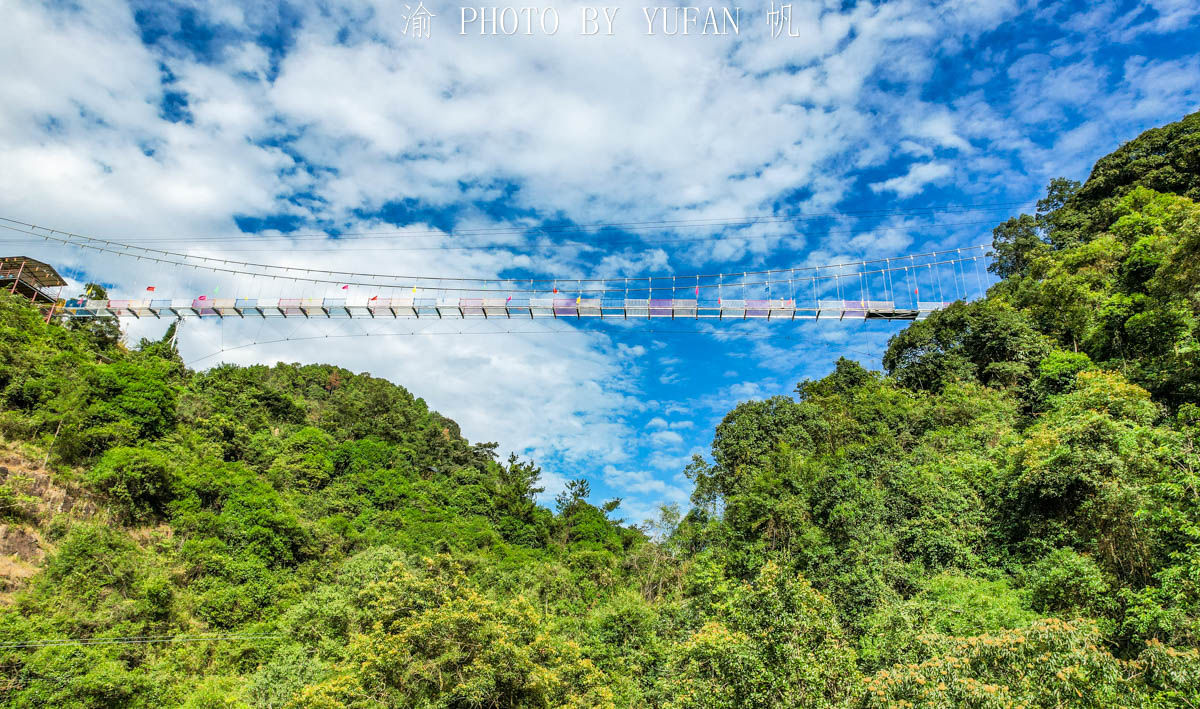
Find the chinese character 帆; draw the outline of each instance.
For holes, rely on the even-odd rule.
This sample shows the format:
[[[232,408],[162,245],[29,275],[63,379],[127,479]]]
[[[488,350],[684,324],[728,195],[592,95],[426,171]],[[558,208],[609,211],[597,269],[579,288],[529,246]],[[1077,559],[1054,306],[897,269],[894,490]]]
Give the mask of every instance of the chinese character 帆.
[[[771,37],[775,38],[780,36],[786,32],[787,36],[794,37],[801,36],[792,26],[792,4],[781,4],[777,10],[774,1],[772,0],[767,16],[768,23]]]

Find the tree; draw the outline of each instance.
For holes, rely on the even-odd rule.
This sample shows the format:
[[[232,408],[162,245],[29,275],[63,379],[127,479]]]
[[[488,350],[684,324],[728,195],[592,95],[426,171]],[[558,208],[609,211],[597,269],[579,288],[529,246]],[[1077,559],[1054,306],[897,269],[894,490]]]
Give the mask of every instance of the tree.
[[[515,453],[510,455],[507,465],[498,466],[498,470],[495,478],[496,484],[494,493],[498,507],[514,517],[526,519],[531,515],[536,503],[536,496],[544,492],[545,487],[537,485],[541,477],[541,469],[532,462],[521,462]],[[584,492],[585,498],[588,492]]]
[[[1052,349],[1048,339],[1029,324],[1027,318],[1007,304],[988,300],[969,304],[957,303],[923,321],[916,323],[890,339],[883,361],[886,371],[906,387],[938,392],[951,380],[978,381],[985,384],[1005,387],[1024,386],[1032,379],[1034,366]]]
[[[585,479],[581,478],[574,480],[567,481],[565,489],[556,496],[555,501],[558,512],[561,516],[568,516],[584,503],[590,495],[590,483]]]
[[[177,474],[169,457],[160,452],[151,449],[122,447],[108,450],[87,477],[90,486],[108,495],[122,512],[126,522],[146,522],[164,513],[166,506],[173,498],[173,484]]]
[[[835,706],[845,701],[858,680],[853,651],[843,635],[832,606],[801,576],[783,571],[776,563],[765,564],[753,582],[736,588],[724,617],[707,623],[674,649],[662,692],[670,709],[719,709],[753,706]]]
[[[359,601],[377,618],[368,633],[351,643],[347,665],[349,672],[303,690],[298,698],[305,707],[337,707],[366,702],[383,707],[534,706],[596,707],[615,706],[607,678],[590,661],[582,657],[579,644],[545,633],[545,619],[534,606],[521,597],[500,603],[481,594],[448,559],[431,560],[422,574],[395,564],[382,580],[366,588]]]
[[[329,482],[334,472],[334,463],[330,456],[335,442],[330,435],[314,427],[304,427],[287,437],[282,446],[282,450],[272,463],[268,473],[279,487],[298,487],[318,490]]]
[[[1025,274],[1037,256],[1049,249],[1042,236],[1038,220],[1030,215],[1023,214],[1018,217],[1011,218],[993,229],[993,260],[987,269],[1001,278],[1008,278]]]

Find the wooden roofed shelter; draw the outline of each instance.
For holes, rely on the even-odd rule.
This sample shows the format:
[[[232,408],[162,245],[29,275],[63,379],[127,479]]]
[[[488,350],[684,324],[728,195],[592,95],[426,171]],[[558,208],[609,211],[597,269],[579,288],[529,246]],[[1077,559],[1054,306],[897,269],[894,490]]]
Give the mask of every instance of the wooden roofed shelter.
[[[58,289],[68,284],[49,264],[24,256],[0,257],[0,287],[12,294],[20,294],[36,303],[56,304],[58,298]]]

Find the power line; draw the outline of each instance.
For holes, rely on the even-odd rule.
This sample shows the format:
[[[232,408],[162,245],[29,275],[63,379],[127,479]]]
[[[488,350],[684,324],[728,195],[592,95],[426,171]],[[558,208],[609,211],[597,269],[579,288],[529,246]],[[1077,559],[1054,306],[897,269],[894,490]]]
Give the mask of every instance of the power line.
[[[579,242],[564,242],[521,244],[476,244],[456,246],[384,246],[361,248],[348,248],[337,246],[322,248],[300,248],[286,247],[289,253],[408,252],[437,251],[441,252],[510,250],[517,251],[534,251],[564,249],[596,249],[644,245],[653,246],[714,241],[730,241],[784,239],[801,237],[805,234],[736,234],[732,235],[595,243]],[[853,228],[824,230],[822,234],[854,234],[861,235],[895,231],[906,231],[918,228],[925,230],[994,224],[994,219],[958,222],[925,224],[918,227],[908,226],[877,227],[866,229]],[[220,247],[221,252],[236,253],[270,253],[280,251],[280,246],[264,248],[236,248]],[[254,237],[260,239],[290,239],[285,234]],[[335,243],[342,239],[330,239]]]
[[[282,635],[267,635],[226,635],[204,636],[133,636],[106,638],[84,638],[48,639],[25,641],[4,642],[0,643],[0,650],[7,649],[34,648],[77,645],[145,644],[160,643],[183,643],[213,641],[282,639]]]
[[[679,280],[722,277],[735,274],[690,274],[650,277],[589,279],[569,278],[480,278],[412,276],[344,271],[266,264],[137,247],[119,242],[95,238],[24,223],[0,217],[0,221],[22,224],[28,230],[0,223],[0,228],[44,239],[123,257],[188,268],[255,277],[281,278],[314,283],[358,285],[377,287],[415,287],[420,283],[422,288],[434,290],[468,290],[463,288],[446,287],[445,283],[508,284],[542,283],[613,283],[668,278]],[[902,266],[890,268],[890,262],[905,259],[923,258],[988,248],[987,244],[894,257],[880,258],[834,264],[745,272],[740,275],[780,273],[815,272],[822,270],[888,262],[889,268],[880,270],[899,270]],[[354,278],[393,279],[398,282],[386,283],[355,281]],[[211,265],[218,264],[263,269],[265,273]],[[346,276],[350,278],[313,278],[299,273]],[[195,264],[185,259],[200,261]]]
[[[970,251],[989,247],[977,246],[952,250],[960,254],[957,258],[922,262],[915,265],[905,265],[905,259],[915,259],[916,255],[889,258],[898,265],[875,269],[820,274],[820,269],[836,269],[870,262],[760,271],[748,271],[701,275],[622,277],[603,279],[550,278],[544,279],[459,279],[417,278],[405,283],[387,283],[361,282],[342,279],[333,280],[280,274],[267,274],[150,259],[176,266],[254,277],[299,281],[308,283],[353,285],[382,290],[419,290],[440,293],[465,293],[475,296],[538,294],[545,296],[552,293],[545,288],[533,289],[532,283],[556,283],[554,293],[561,293],[564,297],[571,294],[604,294],[634,291],[641,292],[686,290],[707,291],[755,287],[788,286],[793,289],[802,285],[822,283],[821,288],[828,288],[828,282],[853,281],[854,277],[884,276],[916,269],[950,266],[977,261],[977,256],[961,255],[962,251]],[[447,282],[483,283],[484,287],[448,287]],[[436,281],[435,285],[416,285],[417,280]],[[508,285],[501,290],[487,288],[487,284]],[[717,282],[698,282],[702,279],[721,279]],[[762,280],[748,280],[750,276],[762,277]],[[582,287],[586,284],[601,284],[595,287]],[[813,271],[812,275],[802,275],[806,271]],[[663,281],[671,281],[674,285],[669,286]],[[530,288],[520,287],[528,283]]]

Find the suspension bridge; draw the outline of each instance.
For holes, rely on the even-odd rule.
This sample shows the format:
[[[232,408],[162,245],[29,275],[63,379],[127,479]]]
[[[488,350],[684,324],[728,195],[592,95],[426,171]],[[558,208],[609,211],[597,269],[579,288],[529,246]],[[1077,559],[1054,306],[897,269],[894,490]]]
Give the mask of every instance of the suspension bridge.
[[[320,298],[311,293],[300,297],[219,297],[216,291],[182,298],[92,299],[52,299],[46,317],[88,318],[389,319],[680,319],[789,321],[796,320],[919,320],[955,301],[982,296],[987,289],[988,244],[867,260],[766,270],[704,274],[593,278],[443,278],[330,270],[232,260],[226,258],[157,249],[5,220],[4,228],[58,243],[179,268],[248,277],[255,282],[272,281],[326,291]]]

